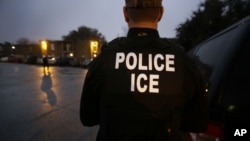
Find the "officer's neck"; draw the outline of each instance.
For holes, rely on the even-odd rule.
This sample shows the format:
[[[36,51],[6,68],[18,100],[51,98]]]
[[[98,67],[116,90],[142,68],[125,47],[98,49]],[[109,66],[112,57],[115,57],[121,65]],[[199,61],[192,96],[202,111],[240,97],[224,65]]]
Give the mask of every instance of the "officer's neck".
[[[133,22],[128,22],[128,26],[130,29],[133,28],[148,28],[157,30],[158,26],[158,23],[156,22],[157,23],[153,22],[148,22],[144,21],[146,22],[135,22],[137,23]]]

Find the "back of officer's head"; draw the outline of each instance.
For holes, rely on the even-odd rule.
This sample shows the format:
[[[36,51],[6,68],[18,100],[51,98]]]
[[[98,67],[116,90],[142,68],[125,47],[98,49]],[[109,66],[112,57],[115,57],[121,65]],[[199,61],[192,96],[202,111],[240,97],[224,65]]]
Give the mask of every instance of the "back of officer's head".
[[[163,13],[162,0],[125,0],[124,14],[125,13],[126,13],[125,16],[126,21],[131,20],[134,22],[143,22],[143,21],[147,22],[151,22],[160,21],[161,18]]]

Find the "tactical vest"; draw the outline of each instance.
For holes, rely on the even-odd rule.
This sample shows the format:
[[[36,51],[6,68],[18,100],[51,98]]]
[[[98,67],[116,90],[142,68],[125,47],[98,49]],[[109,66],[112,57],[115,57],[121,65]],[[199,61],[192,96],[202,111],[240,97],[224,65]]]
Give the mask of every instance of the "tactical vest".
[[[108,46],[103,49],[103,58],[104,86],[103,93],[101,97],[101,125],[100,129],[101,135],[109,141],[136,140],[141,140],[145,141],[150,140],[165,140],[175,133],[179,130],[180,122],[184,103],[183,84],[183,66],[184,59],[182,50],[177,46],[165,39],[154,39],[142,38],[134,40],[127,38],[118,38],[111,42]]]

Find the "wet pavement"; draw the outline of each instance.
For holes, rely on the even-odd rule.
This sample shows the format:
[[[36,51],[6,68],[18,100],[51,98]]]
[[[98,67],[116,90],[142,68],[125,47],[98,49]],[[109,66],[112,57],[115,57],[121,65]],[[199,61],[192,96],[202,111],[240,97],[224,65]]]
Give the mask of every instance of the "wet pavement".
[[[83,82],[87,71],[81,68],[63,67],[50,67],[49,71],[44,70],[42,66],[10,63],[0,63],[0,141],[94,141],[96,137],[98,126],[92,127],[91,128],[82,126],[79,117],[79,106]]]

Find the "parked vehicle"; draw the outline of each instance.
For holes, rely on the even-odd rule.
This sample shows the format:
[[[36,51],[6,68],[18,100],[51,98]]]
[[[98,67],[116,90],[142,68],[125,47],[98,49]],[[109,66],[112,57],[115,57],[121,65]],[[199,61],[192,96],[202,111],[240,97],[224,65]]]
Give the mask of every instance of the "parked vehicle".
[[[48,61],[49,65],[55,65],[56,61],[56,58],[52,57],[48,57]]]
[[[236,23],[201,43],[188,53],[192,57],[196,60],[198,65],[201,70],[204,80],[207,85],[207,93],[209,101],[210,115],[210,121],[207,132],[195,137],[200,138],[211,139],[214,141],[237,141],[243,139],[249,140],[250,132],[250,88],[249,90],[250,82],[250,16],[249,16]],[[249,132],[241,138],[237,131],[241,133],[241,129],[245,129]]]
[[[76,61],[76,59],[72,57],[58,57],[57,59],[56,57],[55,65],[62,66],[70,66],[75,65]]]
[[[51,65],[55,65],[56,63],[56,59],[53,57],[48,57],[48,64]],[[36,61],[36,64],[43,64],[43,57],[38,57]]]
[[[88,67],[91,62],[91,60],[89,59],[82,59],[80,62],[80,67],[84,68],[88,68]]]
[[[38,57],[36,61],[36,64],[43,64],[43,60],[42,57]]]
[[[7,62],[8,61],[8,57],[1,57],[0,60],[2,62]]]
[[[31,64],[36,64],[37,60],[38,57],[33,55],[30,55],[26,57],[26,63]]]
[[[77,59],[72,57],[69,59],[69,62],[70,66],[78,67],[79,65],[79,63]]]
[[[25,61],[25,57],[22,55],[12,55],[8,56],[8,62],[19,63],[24,63]]]

